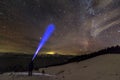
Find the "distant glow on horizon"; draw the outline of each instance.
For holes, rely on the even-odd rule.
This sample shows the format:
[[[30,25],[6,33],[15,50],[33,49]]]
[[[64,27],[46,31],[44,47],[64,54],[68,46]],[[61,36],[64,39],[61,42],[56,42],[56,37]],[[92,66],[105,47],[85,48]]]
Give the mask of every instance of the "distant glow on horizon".
[[[55,28],[54,24],[49,24],[51,25],[47,25],[49,26],[47,27],[45,32],[42,38],[41,39],[41,40],[36,51],[33,56],[32,61],[34,60],[40,50],[44,45],[51,35],[55,29]]]
[[[52,51],[49,52],[46,52],[46,54],[54,55],[56,53]]]

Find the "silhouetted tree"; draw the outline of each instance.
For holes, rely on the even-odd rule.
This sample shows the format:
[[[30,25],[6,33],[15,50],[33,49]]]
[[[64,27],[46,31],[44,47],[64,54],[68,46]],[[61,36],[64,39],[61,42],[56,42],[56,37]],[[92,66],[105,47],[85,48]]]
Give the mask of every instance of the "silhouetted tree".
[[[117,54],[115,53],[120,54],[120,46],[118,45],[116,46],[114,46],[103,49],[96,52],[95,52],[88,54],[77,56],[75,56],[75,57],[68,60],[67,63],[73,62],[77,62],[85,60],[91,58],[101,55],[110,54]]]

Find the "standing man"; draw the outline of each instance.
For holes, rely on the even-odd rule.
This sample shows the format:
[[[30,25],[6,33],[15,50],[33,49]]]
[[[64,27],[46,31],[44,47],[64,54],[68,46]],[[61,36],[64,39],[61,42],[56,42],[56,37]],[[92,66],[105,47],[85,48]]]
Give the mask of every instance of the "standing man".
[[[29,64],[29,67],[28,76],[32,76],[32,72],[34,67],[33,61],[32,60]]]

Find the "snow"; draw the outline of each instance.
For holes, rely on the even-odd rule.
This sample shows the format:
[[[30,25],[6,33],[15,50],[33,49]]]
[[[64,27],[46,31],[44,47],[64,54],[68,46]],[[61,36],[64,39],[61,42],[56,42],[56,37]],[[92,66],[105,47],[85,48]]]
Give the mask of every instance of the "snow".
[[[29,76],[25,75],[27,74],[26,72],[14,73],[11,72],[11,74],[9,73],[5,73],[0,75],[0,80],[120,80],[120,68],[119,70],[120,62],[120,54],[109,54],[105,55],[97,56],[97,57],[86,60],[80,62],[76,62],[63,65],[59,66],[55,66],[46,68],[43,68],[39,69],[39,72],[42,72],[44,69],[45,74],[39,73],[35,73],[35,71],[33,76]],[[48,76],[48,75],[52,75],[53,76]]]
[[[60,66],[47,68],[45,69],[44,67],[45,72],[51,74],[57,75],[57,79],[53,79],[56,80],[120,80],[120,68],[119,70],[120,62],[120,55],[118,54],[112,54],[108,55],[104,55],[100,56],[90,59],[80,62],[72,63]],[[41,68],[40,71],[42,70]]]

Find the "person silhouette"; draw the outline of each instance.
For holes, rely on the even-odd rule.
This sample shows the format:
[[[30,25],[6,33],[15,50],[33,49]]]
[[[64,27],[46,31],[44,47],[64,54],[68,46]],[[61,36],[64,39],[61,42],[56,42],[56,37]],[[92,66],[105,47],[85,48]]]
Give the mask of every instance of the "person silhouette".
[[[32,72],[34,67],[33,61],[32,60],[29,64],[29,67],[28,76],[32,76]]]

